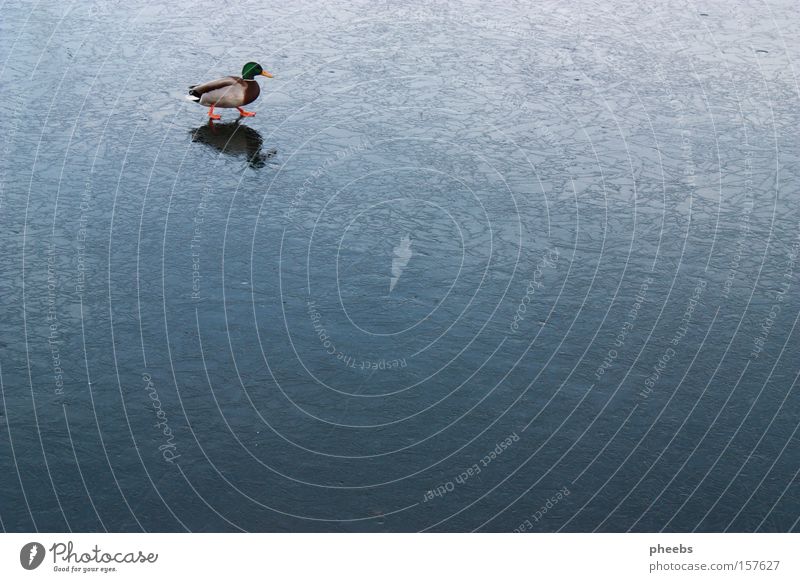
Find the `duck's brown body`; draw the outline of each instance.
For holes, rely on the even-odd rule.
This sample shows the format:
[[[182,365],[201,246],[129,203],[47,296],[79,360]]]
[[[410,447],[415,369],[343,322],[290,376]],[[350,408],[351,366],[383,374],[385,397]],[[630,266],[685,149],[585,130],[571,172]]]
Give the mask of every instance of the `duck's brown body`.
[[[256,80],[246,80],[240,77],[228,76],[206,83],[190,87],[189,96],[203,105],[224,108],[238,108],[253,102],[260,96],[260,88]]]

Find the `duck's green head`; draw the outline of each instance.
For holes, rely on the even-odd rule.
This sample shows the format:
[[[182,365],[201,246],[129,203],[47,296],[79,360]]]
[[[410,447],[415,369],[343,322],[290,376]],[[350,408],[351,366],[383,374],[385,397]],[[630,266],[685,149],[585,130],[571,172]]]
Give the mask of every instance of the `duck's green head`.
[[[242,72],[242,78],[248,80],[253,80],[256,75],[261,75],[270,78],[274,76],[263,69],[258,63],[253,62],[249,62],[244,65]]]

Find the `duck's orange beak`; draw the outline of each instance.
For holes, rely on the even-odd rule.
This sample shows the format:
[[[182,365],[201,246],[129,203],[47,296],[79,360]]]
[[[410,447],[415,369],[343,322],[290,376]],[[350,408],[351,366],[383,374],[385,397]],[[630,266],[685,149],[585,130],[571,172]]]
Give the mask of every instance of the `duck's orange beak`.
[[[264,76],[269,78],[273,78],[273,75],[270,73],[266,71],[262,71],[260,74]]]

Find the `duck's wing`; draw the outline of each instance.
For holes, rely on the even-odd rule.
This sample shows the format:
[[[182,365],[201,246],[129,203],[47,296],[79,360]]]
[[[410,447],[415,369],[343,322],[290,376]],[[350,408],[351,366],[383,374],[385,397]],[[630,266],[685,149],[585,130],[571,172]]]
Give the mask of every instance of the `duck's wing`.
[[[240,77],[228,76],[201,84],[190,86],[190,90],[187,98],[194,101],[199,101],[202,103],[215,103],[226,97],[233,97],[241,91],[240,84]]]
[[[234,85],[238,82],[239,78],[232,76],[228,76],[211,81],[201,84],[190,86],[190,93],[195,93],[199,95],[218,89]]]

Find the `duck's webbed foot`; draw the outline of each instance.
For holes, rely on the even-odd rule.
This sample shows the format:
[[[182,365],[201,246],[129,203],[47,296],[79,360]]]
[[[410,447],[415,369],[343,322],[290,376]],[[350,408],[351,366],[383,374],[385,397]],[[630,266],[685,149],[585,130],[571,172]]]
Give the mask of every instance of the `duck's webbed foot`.
[[[208,117],[213,120],[220,120],[221,118],[220,114],[215,114],[214,111],[214,106],[211,106],[208,113]]]
[[[257,113],[253,112],[246,111],[240,107],[237,107],[238,110],[241,116],[246,117],[251,117],[257,115],[255,114]]]

